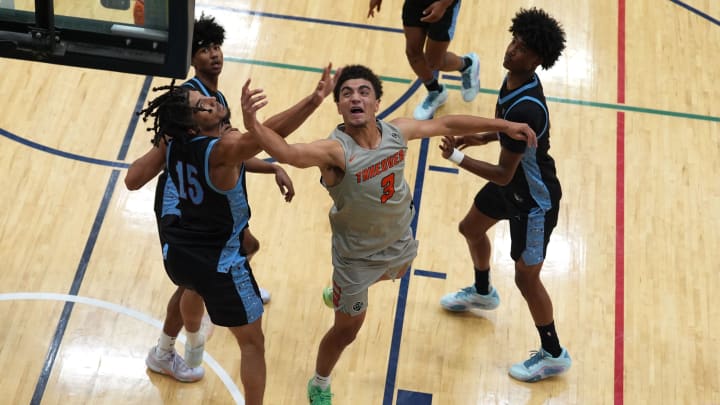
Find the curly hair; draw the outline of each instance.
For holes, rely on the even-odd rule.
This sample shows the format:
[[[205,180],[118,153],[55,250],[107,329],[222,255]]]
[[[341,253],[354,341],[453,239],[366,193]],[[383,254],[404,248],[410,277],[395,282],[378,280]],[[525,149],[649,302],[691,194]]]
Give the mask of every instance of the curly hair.
[[[533,8],[531,9],[521,9],[512,20],[512,24],[509,30],[516,37],[521,38],[528,48],[538,54],[542,61],[541,65],[544,69],[548,69],[553,66],[565,48],[565,33],[559,22],[541,9]]]
[[[203,13],[199,19],[195,21],[194,25],[191,56],[192,54],[193,57],[198,50],[211,44],[222,45],[225,38],[225,30],[222,26],[215,22],[215,18],[211,16],[207,16]]]
[[[176,139],[184,142],[191,138],[190,130],[197,130],[197,126],[193,119],[193,112],[197,109],[190,105],[188,97],[189,89],[184,87],[176,87],[173,80],[169,86],[162,86],[153,88],[153,91],[168,90],[154,99],[148,102],[148,107],[140,111],[136,112],[146,122],[151,116],[153,120],[153,126],[146,129],[153,132],[152,144],[158,147],[161,141],[167,142],[171,139]]]
[[[333,91],[334,101],[339,102],[339,95],[341,87],[347,80],[356,79],[364,79],[370,82],[374,90],[377,101],[380,100],[383,94],[382,83],[378,76],[374,74],[372,70],[362,65],[350,65],[344,67],[340,76],[337,81]]]

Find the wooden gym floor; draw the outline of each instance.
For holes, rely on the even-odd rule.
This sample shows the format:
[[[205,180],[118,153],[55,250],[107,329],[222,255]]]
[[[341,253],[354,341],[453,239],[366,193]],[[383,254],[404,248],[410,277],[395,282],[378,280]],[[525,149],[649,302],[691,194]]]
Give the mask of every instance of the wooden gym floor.
[[[459,54],[474,51],[482,58],[482,94],[471,104],[460,101],[458,73],[444,74],[442,80],[454,90],[439,114],[466,113],[491,116],[503,72],[501,64],[512,16],[521,7],[542,6],[565,25],[568,49],[552,70],[541,71],[552,118],[552,149],[564,190],[560,221],[551,242],[543,276],[554,303],[559,336],[575,360],[568,374],[531,385],[510,380],[506,369],[540,345],[525,303],[514,285],[507,227],[502,225],[493,230],[493,281],[503,301],[495,312],[458,316],[444,312],[437,303],[442,295],[472,282],[471,263],[457,226],[484,180],[457,170],[440,157],[437,140],[418,142],[410,146],[407,175],[419,209],[415,228],[421,251],[407,279],[373,286],[367,321],[357,341],[344,353],[333,374],[334,404],[687,404],[720,405],[720,297],[720,260],[716,250],[720,243],[720,87],[717,78],[720,50],[720,4],[716,0],[583,2],[567,7],[552,1],[464,2],[451,50]],[[0,112],[0,317],[5,325],[0,330],[0,404],[243,404],[239,375],[239,350],[228,332],[218,327],[207,346],[206,377],[195,384],[182,384],[147,371],[143,359],[155,341],[173,287],[163,271],[152,210],[154,183],[129,193],[122,182],[127,164],[150,148],[149,135],[133,113],[153,95],[151,87],[167,83],[167,79],[0,59],[0,91],[6,100]],[[367,1],[249,1],[197,0],[197,10],[216,16],[228,31],[221,88],[238,114],[241,85],[249,76],[271,99],[265,115],[280,111],[311,91],[324,64],[365,63],[384,79],[383,117],[408,116],[423,96],[405,59],[399,0],[386,0],[378,17],[366,20]],[[302,404],[320,338],[331,323],[332,313],[321,304],[320,291],[330,280],[329,198],[318,184],[318,171],[288,168],[298,194],[290,205],[282,201],[271,176],[252,175],[247,179],[253,212],[251,228],[262,244],[253,264],[259,282],[274,294],[263,318],[268,364],[266,404]],[[325,137],[340,118],[330,100],[291,138],[301,141]],[[56,13],[82,12],[102,16],[99,5],[70,1],[55,4]],[[474,156],[496,160],[497,144],[468,151]],[[32,1],[15,2],[17,8],[32,7]]]

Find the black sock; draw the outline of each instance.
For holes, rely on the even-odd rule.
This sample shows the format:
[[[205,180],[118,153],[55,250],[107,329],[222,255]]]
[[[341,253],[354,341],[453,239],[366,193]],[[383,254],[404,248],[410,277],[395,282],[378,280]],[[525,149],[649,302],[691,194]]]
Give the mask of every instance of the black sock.
[[[482,295],[487,295],[489,292],[489,277],[490,269],[480,270],[476,268],[474,269],[475,277],[475,287],[478,293]]]
[[[464,66],[458,71],[463,72],[469,68],[472,64],[472,59],[469,57],[465,56],[461,58],[464,62]]]
[[[431,79],[433,80],[424,83],[424,85],[428,91],[438,91],[438,93],[441,89],[441,86],[436,78]]]
[[[554,357],[559,357],[562,352],[562,349],[559,343],[559,340],[555,328],[554,321],[549,324],[542,326],[536,326],[541,339],[541,344],[543,349],[549,353]]]

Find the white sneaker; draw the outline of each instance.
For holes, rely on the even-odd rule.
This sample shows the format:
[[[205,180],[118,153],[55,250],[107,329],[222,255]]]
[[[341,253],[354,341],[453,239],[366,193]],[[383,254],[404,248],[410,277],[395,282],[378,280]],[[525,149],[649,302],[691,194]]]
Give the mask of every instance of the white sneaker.
[[[446,86],[442,86],[440,91],[429,91],[428,94],[421,104],[418,105],[415,109],[413,115],[416,120],[427,120],[432,118],[436,110],[448,100],[448,91]]]
[[[263,304],[267,304],[271,299],[271,293],[267,290],[259,286],[260,296]]]
[[[472,62],[471,66],[461,73],[462,83],[461,93],[464,101],[469,102],[475,99],[480,89],[480,81],[479,77],[480,69],[480,60],[476,53],[469,53],[463,57],[469,57]]]
[[[447,294],[441,298],[440,303],[446,310],[457,312],[461,312],[473,309],[491,310],[497,308],[500,302],[499,294],[495,288],[491,286],[488,295],[480,295],[473,284],[456,292]]]
[[[162,354],[156,347],[150,349],[145,361],[148,368],[154,372],[170,376],[181,382],[194,382],[202,379],[204,375],[204,371],[203,367],[196,367],[192,368],[187,365],[182,357],[174,350]]]
[[[509,372],[510,376],[518,380],[526,382],[534,382],[556,375],[560,374],[568,370],[571,367],[572,361],[567,351],[564,347],[559,357],[556,358],[541,348],[537,352],[533,351],[530,358],[523,362],[515,364],[510,368]]]

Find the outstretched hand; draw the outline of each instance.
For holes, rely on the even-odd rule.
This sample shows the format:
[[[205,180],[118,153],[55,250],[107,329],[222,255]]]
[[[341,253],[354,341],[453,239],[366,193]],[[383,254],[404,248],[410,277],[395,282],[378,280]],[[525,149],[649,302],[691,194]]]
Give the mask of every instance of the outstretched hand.
[[[280,191],[283,195],[286,202],[291,202],[295,194],[294,187],[292,181],[286,171],[282,167],[278,166],[277,167],[275,175],[275,179]]]
[[[327,96],[333,92],[336,82],[342,72],[342,68],[337,69],[331,78],[332,64],[333,63],[329,63],[324,69],[320,80],[317,85],[314,93],[313,94],[313,101],[319,106]]]
[[[370,0],[369,5],[369,9],[367,17],[374,17],[375,9],[379,13],[381,8],[382,0]]]
[[[503,132],[507,135],[513,139],[526,141],[528,147],[537,147],[537,138],[535,133],[532,128],[525,123],[508,122],[508,127]]]
[[[256,115],[257,111],[267,105],[266,95],[264,94],[262,89],[250,89],[250,85],[251,79],[248,78],[242,89],[241,103],[243,115],[243,122],[246,130],[250,131],[259,123]]]
[[[446,136],[448,135],[442,137],[441,143],[438,147],[441,149],[443,158],[449,158],[456,146],[456,138],[452,136]]]

